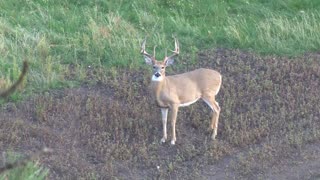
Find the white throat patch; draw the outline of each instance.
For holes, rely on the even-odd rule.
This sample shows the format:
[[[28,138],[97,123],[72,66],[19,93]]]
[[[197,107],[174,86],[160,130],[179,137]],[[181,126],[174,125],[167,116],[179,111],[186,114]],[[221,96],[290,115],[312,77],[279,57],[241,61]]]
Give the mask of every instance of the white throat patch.
[[[162,81],[163,80],[163,76],[156,77],[154,74],[152,77],[152,81]]]

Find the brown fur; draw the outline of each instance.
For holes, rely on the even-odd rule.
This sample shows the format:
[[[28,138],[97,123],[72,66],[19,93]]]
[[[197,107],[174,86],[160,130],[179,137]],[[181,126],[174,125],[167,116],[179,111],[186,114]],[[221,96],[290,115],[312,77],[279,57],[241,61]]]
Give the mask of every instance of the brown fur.
[[[215,101],[215,97],[220,89],[221,83],[222,78],[219,72],[209,69],[205,69],[203,68],[181,74],[170,76],[165,77],[165,67],[164,63],[159,62],[155,61],[153,66],[155,67],[154,73],[159,72],[163,79],[160,81],[151,81],[151,93],[155,98],[162,111],[163,131],[163,137],[161,141],[164,142],[167,138],[167,132],[166,128],[167,118],[167,112],[169,108],[172,111],[170,119],[171,119],[172,129],[172,137],[171,144],[175,144],[176,138],[175,127],[178,110],[181,105],[189,105],[194,102],[201,98],[206,102],[215,113],[212,117],[211,124],[211,129],[213,130],[212,139],[215,139],[217,133],[218,121],[220,110],[219,104]]]
[[[151,82],[151,86],[153,94],[155,97],[159,106],[164,107],[168,107],[168,108],[174,104],[180,105],[186,103],[191,102],[204,96],[215,96],[219,89],[221,83],[220,74],[216,71],[209,69],[205,69],[201,68],[196,70],[181,74],[170,76],[165,77],[163,81],[155,81]]]
[[[168,111],[170,108],[171,112],[172,137],[171,144],[175,144],[176,139],[175,128],[176,120],[179,107],[183,106],[187,106],[195,102],[200,98],[206,102],[215,113],[212,117],[211,126],[213,130],[212,139],[215,139],[217,132],[218,122],[220,110],[219,104],[215,101],[215,97],[219,91],[221,84],[222,78],[219,72],[209,69],[202,68],[181,74],[166,77],[165,72],[166,67],[173,64],[174,59],[179,53],[179,41],[175,38],[175,49],[172,55],[165,57],[163,61],[157,61],[154,56],[152,56],[146,52],[145,48],[146,38],[143,42],[141,48],[141,53],[144,57],[146,64],[153,66],[153,73],[151,85],[151,92],[157,103],[161,108],[163,127],[163,137],[160,141],[165,142],[167,138],[167,127],[166,129]]]

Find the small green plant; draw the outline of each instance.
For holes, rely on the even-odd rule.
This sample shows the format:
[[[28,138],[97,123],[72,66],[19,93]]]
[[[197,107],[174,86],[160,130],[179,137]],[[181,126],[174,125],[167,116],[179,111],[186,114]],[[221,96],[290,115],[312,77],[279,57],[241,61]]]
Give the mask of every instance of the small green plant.
[[[25,180],[43,180],[47,177],[49,170],[41,167],[36,163],[30,162],[24,166],[15,168],[4,173],[0,175],[0,179],[3,180],[9,179],[16,180],[24,179]]]
[[[9,153],[7,159],[8,162],[5,162],[5,164],[8,168],[9,169],[3,171],[0,175],[0,179],[3,180],[9,179],[16,180],[24,179],[25,180],[43,180],[47,177],[49,170],[40,166],[39,164],[31,161],[27,162],[24,160],[20,160],[20,159],[19,155],[13,153]],[[7,164],[12,164],[10,165]]]

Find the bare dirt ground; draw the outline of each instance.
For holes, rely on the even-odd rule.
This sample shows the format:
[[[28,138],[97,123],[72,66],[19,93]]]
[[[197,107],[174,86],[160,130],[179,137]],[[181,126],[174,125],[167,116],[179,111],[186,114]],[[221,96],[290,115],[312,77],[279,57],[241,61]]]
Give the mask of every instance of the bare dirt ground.
[[[299,180],[304,179],[315,180],[320,179],[320,143],[318,142],[307,145],[295,152],[290,153],[288,156],[281,158],[277,159],[277,163],[271,166],[265,167],[264,172],[257,172],[248,176],[243,177],[240,173],[234,170],[232,162],[233,161],[239,158],[239,153],[233,154],[233,155],[222,158],[221,161],[216,164],[203,169],[202,172],[202,179],[265,179],[270,179],[274,180],[278,179],[282,179]],[[242,150],[244,153],[245,149]]]
[[[0,118],[0,152],[14,152],[26,155],[34,153],[45,147],[50,147],[55,151],[50,155],[40,157],[37,161],[50,170],[48,179],[246,179],[320,179],[320,116],[319,112],[320,66],[320,56],[314,53],[290,59],[276,56],[261,57],[252,53],[223,49],[217,49],[199,54],[196,62],[188,59],[178,61],[167,74],[174,74],[202,67],[216,69],[223,75],[223,85],[217,99],[222,108],[218,132],[217,141],[211,141],[209,128],[210,111],[202,101],[189,107],[180,109],[177,122],[177,143],[174,147],[168,143],[160,144],[161,130],[160,111],[150,97],[148,91],[148,84],[150,80],[150,72],[145,69],[138,71],[122,70],[114,74],[107,75],[91,69],[88,73],[88,81],[99,79],[95,85],[83,85],[78,88],[50,91],[37,95],[17,104],[8,102],[1,107]]]

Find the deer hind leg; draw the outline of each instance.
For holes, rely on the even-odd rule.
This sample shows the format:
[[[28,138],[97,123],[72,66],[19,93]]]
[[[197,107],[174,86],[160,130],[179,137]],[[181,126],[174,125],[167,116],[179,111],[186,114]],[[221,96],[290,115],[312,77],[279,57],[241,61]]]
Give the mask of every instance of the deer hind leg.
[[[216,138],[218,126],[218,122],[220,111],[221,110],[219,105],[217,101],[216,102],[214,96],[207,96],[209,97],[204,97],[202,98],[206,103],[211,108],[213,112],[211,124],[210,126],[213,131],[212,136],[213,141]]]
[[[161,140],[162,144],[163,143],[166,141],[167,137],[167,122],[168,108],[161,108],[162,119],[163,129],[163,136]]]

